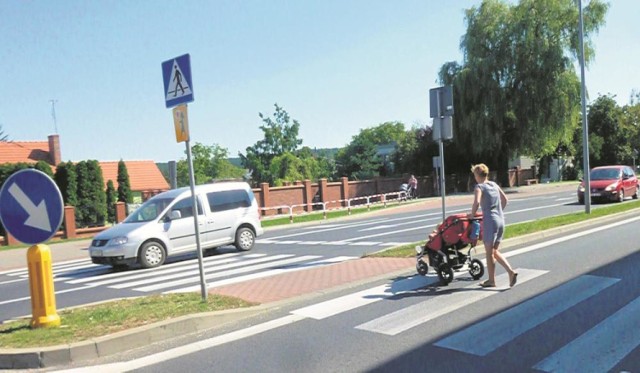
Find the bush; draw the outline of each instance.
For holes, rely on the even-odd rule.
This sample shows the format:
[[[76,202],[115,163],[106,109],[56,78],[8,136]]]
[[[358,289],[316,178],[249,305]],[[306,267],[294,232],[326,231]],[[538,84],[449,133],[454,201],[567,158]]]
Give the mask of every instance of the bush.
[[[563,180],[578,180],[579,174],[578,169],[575,168],[577,167],[572,166],[568,166],[563,169],[562,176]]]

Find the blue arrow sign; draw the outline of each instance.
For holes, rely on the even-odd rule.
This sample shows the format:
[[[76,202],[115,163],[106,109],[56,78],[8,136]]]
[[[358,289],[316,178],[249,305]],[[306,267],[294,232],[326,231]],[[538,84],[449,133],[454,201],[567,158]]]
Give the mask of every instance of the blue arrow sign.
[[[162,63],[162,67],[164,87],[164,92],[166,107],[169,108],[182,104],[194,101],[191,70],[190,65],[190,55],[186,54]]]
[[[32,169],[25,169],[12,174],[4,183],[0,192],[0,219],[6,231],[23,243],[34,245],[44,242],[53,237],[62,223],[64,206],[61,193],[53,180],[43,172]]]

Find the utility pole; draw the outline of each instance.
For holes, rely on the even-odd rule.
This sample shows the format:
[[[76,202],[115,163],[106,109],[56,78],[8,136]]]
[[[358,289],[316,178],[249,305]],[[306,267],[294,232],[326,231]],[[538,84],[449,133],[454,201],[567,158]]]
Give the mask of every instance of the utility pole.
[[[586,109],[586,94],[585,71],[585,60],[583,34],[583,20],[582,1],[578,0],[579,14],[579,32],[580,54],[581,82],[581,94],[582,116],[583,138],[583,171],[585,214],[591,214],[591,192],[589,155],[588,128],[588,121]]]
[[[58,134],[57,124],[55,110],[55,103],[58,101],[54,99],[52,99],[48,101],[51,103],[52,107],[52,116],[54,124],[54,128],[55,134]]]

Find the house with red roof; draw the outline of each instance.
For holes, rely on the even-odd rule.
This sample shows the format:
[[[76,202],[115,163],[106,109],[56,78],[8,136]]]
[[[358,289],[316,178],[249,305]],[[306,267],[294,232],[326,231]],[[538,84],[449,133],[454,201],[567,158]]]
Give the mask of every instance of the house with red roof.
[[[55,134],[48,136],[48,141],[16,141],[0,142],[0,164],[11,163],[36,163],[40,161],[45,161],[50,164],[55,173],[55,167],[62,161],[59,135]],[[154,195],[170,189],[169,185],[155,163],[150,160],[142,160],[138,161],[125,161],[134,198],[138,202],[144,201]],[[106,183],[111,179],[116,189],[118,186],[117,179],[118,161],[99,161],[103,174],[106,190]]]

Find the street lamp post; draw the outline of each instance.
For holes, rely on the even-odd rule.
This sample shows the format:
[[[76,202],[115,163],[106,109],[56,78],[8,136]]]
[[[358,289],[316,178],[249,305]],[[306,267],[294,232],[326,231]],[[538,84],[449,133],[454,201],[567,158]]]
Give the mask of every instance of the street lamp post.
[[[581,100],[582,110],[583,132],[583,172],[585,213],[590,214],[591,212],[591,201],[590,178],[588,131],[588,120],[586,110],[585,65],[585,60],[583,34],[583,23],[582,0],[578,0],[579,14],[579,30],[580,52],[581,82]]]

